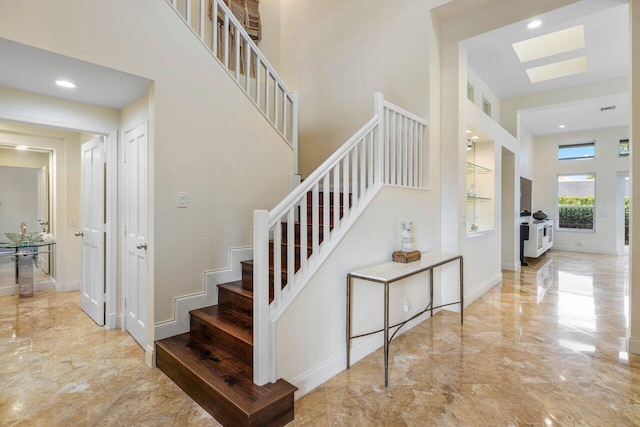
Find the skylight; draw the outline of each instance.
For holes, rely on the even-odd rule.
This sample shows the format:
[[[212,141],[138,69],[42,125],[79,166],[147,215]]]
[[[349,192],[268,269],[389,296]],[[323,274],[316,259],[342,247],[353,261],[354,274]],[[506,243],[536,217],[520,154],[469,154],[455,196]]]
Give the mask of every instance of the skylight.
[[[567,76],[583,73],[587,71],[587,59],[585,55],[581,57],[575,58],[569,60],[557,62],[541,66],[528,69],[526,71],[532,83],[536,83]]]
[[[512,45],[519,59],[523,63],[583,48],[585,47],[584,28],[582,24],[577,26],[518,42]]]

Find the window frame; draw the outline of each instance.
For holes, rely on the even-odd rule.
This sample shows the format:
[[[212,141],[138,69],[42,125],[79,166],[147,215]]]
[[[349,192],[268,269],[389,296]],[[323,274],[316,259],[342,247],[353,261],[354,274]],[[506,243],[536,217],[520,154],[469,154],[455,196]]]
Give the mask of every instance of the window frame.
[[[596,140],[592,140],[588,141],[569,143],[559,143],[557,151],[557,161],[562,162],[580,160],[595,160],[597,155],[596,144]],[[560,153],[561,149],[566,148],[571,148],[580,147],[583,146],[593,146],[593,157],[575,157],[561,158]],[[569,175],[575,175],[574,173]]]
[[[629,157],[630,151],[630,138],[626,137],[628,138],[619,138],[618,147],[618,157],[622,158],[627,157]],[[627,150],[625,155],[621,151],[621,146],[625,141],[627,145]]]
[[[492,106],[491,104],[486,98],[483,93],[482,100],[482,111],[487,115],[490,117],[491,117],[492,111]]]
[[[591,233],[596,233],[597,213],[597,201],[596,197],[597,187],[597,174],[594,172],[575,172],[573,173],[560,173],[556,175],[556,201],[555,230],[562,232]],[[560,210],[561,206],[559,201],[560,195],[559,187],[560,181],[559,182],[560,177],[567,177],[570,176],[593,176],[593,205],[591,206],[592,216],[592,228],[569,228],[560,226]],[[581,207],[579,206],[568,206],[571,207]]]
[[[467,99],[473,103],[475,103],[475,90],[473,85],[470,85],[472,84],[468,82],[467,85]]]

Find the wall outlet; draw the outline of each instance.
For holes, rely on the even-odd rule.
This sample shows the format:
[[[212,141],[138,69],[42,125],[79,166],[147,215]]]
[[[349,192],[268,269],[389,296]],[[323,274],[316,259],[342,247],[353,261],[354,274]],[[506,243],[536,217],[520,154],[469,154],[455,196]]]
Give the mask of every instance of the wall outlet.
[[[409,298],[405,298],[404,301],[404,312],[408,313],[409,312],[411,308],[411,304]]]

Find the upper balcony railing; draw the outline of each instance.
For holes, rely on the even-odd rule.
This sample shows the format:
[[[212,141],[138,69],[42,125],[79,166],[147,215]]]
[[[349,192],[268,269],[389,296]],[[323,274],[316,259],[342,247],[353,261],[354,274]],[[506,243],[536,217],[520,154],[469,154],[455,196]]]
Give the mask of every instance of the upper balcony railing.
[[[297,94],[289,90],[242,25],[227,6],[223,0],[167,0],[179,15],[219,62],[279,134],[294,149],[294,173],[298,173],[298,105]]]

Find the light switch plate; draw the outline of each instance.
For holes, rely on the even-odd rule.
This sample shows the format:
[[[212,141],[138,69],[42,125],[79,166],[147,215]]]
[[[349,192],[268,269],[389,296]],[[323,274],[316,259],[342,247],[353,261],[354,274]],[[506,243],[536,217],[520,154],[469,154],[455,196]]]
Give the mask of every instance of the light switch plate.
[[[177,207],[180,208],[187,208],[188,206],[188,193],[186,192],[178,192],[178,200]]]

